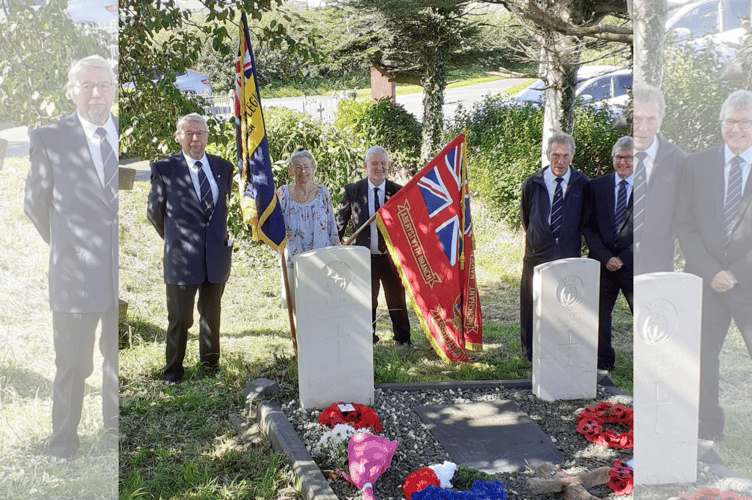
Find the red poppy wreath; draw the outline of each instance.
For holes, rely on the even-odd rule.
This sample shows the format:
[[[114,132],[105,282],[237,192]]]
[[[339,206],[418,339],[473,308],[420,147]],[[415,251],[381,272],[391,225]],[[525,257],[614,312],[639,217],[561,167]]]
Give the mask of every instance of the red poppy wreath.
[[[609,402],[601,402],[593,406],[586,406],[577,417],[577,431],[589,441],[599,445],[617,449],[633,449],[633,409],[619,404],[613,404]],[[604,424],[621,424],[629,429],[621,434],[610,428],[604,428]]]

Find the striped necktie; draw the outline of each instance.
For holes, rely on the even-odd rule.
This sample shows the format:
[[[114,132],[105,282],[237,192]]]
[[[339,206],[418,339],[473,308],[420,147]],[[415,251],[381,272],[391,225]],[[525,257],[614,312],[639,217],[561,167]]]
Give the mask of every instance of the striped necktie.
[[[206,216],[210,217],[214,208],[214,203],[212,191],[206,174],[200,161],[196,161],[195,166],[198,170],[198,176],[200,192],[200,199],[202,208]]]
[[[386,247],[385,242],[380,230],[377,227],[377,247],[380,253],[386,253]],[[374,194],[374,213],[378,212],[381,206],[379,196],[380,188],[375,186],[373,190]]]
[[[561,177],[554,179],[557,183],[554,194],[551,211],[551,228],[554,238],[558,239],[561,230],[563,210],[563,191],[561,183],[564,179]]]
[[[730,167],[727,182],[726,199],[724,207],[724,223],[726,238],[726,246],[727,248],[731,238],[731,233],[735,224],[737,217],[742,195],[742,183],[741,164],[744,160],[739,156],[735,156],[730,161]]]
[[[634,213],[633,217],[634,229],[634,240],[639,243],[641,236],[641,230],[644,223],[646,206],[647,184],[647,176],[646,167],[644,161],[648,154],[644,152],[637,152],[635,155],[638,160],[635,170],[635,178],[633,192],[633,198],[634,202],[633,207]]]
[[[617,196],[615,212],[615,229],[618,236],[622,225],[627,204],[627,192],[626,188],[628,184],[626,180],[622,180],[619,184],[618,194]]]
[[[100,151],[103,164],[104,182],[104,187],[108,203],[111,209],[116,212],[118,209],[118,178],[119,160],[112,147],[107,139],[107,133],[104,127],[98,127],[95,132],[101,138],[100,147]]]

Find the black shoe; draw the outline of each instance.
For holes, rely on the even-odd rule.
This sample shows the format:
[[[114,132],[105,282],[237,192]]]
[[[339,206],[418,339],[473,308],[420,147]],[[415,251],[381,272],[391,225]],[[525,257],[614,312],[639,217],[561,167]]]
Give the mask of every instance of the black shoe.
[[[602,370],[598,369],[597,372],[597,383],[604,387],[614,387],[614,384],[609,375],[608,370]]]

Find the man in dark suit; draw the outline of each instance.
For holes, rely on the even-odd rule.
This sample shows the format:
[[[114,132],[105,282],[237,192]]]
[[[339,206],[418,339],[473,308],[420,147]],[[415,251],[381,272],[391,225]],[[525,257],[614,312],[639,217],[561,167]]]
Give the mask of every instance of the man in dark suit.
[[[621,137],[613,147],[612,154],[614,173],[605,175],[591,181],[585,191],[585,208],[583,232],[589,249],[589,257],[597,260],[601,263],[600,274],[598,367],[599,371],[610,371],[614,368],[615,352],[611,344],[612,328],[612,312],[620,290],[624,295],[632,311],[633,309],[633,259],[632,216],[633,160],[633,141],[631,137]]]
[[[52,312],[56,372],[53,389],[53,432],[48,445],[52,463],[71,460],[80,446],[77,430],[81,418],[86,378],[93,372],[93,351],[97,326],[101,323],[100,350],[103,356],[102,407],[105,427],[116,435],[118,431],[118,161],[117,155],[118,141],[117,119],[110,114],[115,95],[115,77],[108,63],[100,56],[91,56],[74,63],[69,72],[66,93],[76,103],[76,112],[64,119],[32,131],[30,135],[30,167],[26,181],[24,210],[44,240],[50,247],[49,274],[49,299]]]
[[[686,262],[685,271],[703,278],[703,294],[701,348],[700,424],[699,437],[703,439],[717,439],[722,437],[725,421],[724,413],[719,403],[719,356],[732,319],[739,329],[752,357],[752,182],[750,176],[752,157],[752,91],[740,90],[731,94],[722,105],[720,115],[721,131],[725,144],[690,155],[683,166],[677,212],[677,234]]]
[[[364,166],[367,178],[345,186],[345,191],[336,218],[340,240],[343,239],[348,223],[352,220],[355,229],[359,228],[393,195],[403,186],[386,179],[390,164],[387,151],[378,146],[372,146],[366,153]],[[374,344],[379,340],[375,332],[376,314],[380,284],[384,287],[385,298],[393,326],[394,340],[400,345],[411,345],[410,328],[405,296],[405,291],[398,273],[386,250],[383,239],[378,230],[376,224],[372,224],[358,234],[355,243],[371,250],[372,318]]]
[[[674,232],[674,214],[679,182],[679,168],[687,155],[680,148],[668,142],[658,133],[665,113],[665,102],[661,90],[651,85],[641,84],[633,87],[634,119],[633,126],[635,157],[634,178],[634,248],[635,254],[634,275],[656,272],[670,272],[674,270],[675,243]]]
[[[166,365],[163,375],[166,386],[178,383],[184,375],[183,361],[185,356],[188,332],[193,323],[194,299],[198,291],[199,331],[199,352],[201,364],[211,372],[218,370],[220,350],[220,322],[221,300],[231,267],[232,242],[228,239],[227,220],[227,201],[232,183],[233,166],[229,161],[205,153],[208,136],[208,129],[204,118],[197,114],[190,114],[180,119],[177,125],[176,137],[183,150],[170,158],[154,162],[151,167],[151,188],[148,200],[147,217],[164,241],[164,270],[168,315],[168,325],[166,333]]]
[[[575,143],[572,136],[558,131],[550,137],[547,146],[546,155],[550,164],[525,180],[522,187],[521,204],[521,213],[522,225],[526,233],[523,266],[520,288],[520,330],[522,353],[528,361],[532,361],[533,317],[533,296],[532,283],[535,266],[544,263],[564,258],[581,257],[583,210],[584,191],[589,181],[588,177],[572,168],[571,164],[575,151]]]

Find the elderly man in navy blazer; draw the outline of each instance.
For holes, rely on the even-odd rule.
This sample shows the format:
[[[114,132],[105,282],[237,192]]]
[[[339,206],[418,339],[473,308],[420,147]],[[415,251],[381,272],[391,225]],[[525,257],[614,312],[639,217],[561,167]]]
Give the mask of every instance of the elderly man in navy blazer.
[[[211,372],[218,370],[220,351],[220,322],[221,300],[231,267],[232,241],[228,238],[227,221],[227,201],[232,184],[233,166],[229,161],[205,153],[208,137],[208,129],[204,118],[197,114],[190,114],[178,120],[176,137],[183,150],[170,158],[154,162],[151,167],[151,189],[148,200],[147,217],[164,241],[164,278],[166,285],[168,324],[166,335],[166,364],[163,375],[166,386],[178,383],[184,375],[183,365],[189,329],[193,323],[194,300],[198,291],[199,331],[199,357],[201,364]]]
[[[371,146],[366,153],[364,167],[367,177],[357,182],[346,185],[336,218],[339,236],[343,240],[348,224],[352,221],[356,231],[403,186],[386,179],[390,164],[388,152],[380,146]],[[395,342],[401,345],[412,346],[410,327],[404,288],[398,273],[386,249],[384,241],[375,224],[360,232],[355,241],[356,245],[365,246],[371,250],[372,320],[373,342],[378,342],[379,338],[375,333],[376,317],[380,284],[383,284],[386,302],[392,322]]]
[[[591,181],[585,191],[585,207],[583,231],[589,250],[589,257],[601,263],[600,274],[598,370],[605,372],[610,371],[614,368],[615,352],[612,346],[612,312],[620,290],[624,295],[630,308],[633,309],[633,268],[632,195],[634,182],[633,169],[633,139],[629,137],[621,137],[615,144],[612,150],[614,173],[605,175]]]
[[[102,407],[105,427],[116,435],[118,431],[118,161],[117,155],[118,141],[117,118],[110,113],[115,97],[115,75],[107,62],[99,56],[91,56],[75,62],[69,71],[66,93],[76,104],[76,112],[64,119],[32,131],[30,135],[30,167],[26,181],[24,210],[45,242],[50,245],[49,274],[49,301],[52,315],[56,371],[53,388],[52,433],[49,444],[50,460],[55,463],[72,459],[80,445],[77,429],[81,419],[86,379],[93,372],[93,352],[97,327],[101,324],[99,348],[103,356]]]
[[[536,265],[564,258],[581,257],[584,190],[589,181],[588,177],[572,168],[571,164],[575,151],[575,143],[572,135],[557,131],[550,137],[547,146],[546,154],[549,164],[524,181],[522,188],[521,205],[522,225],[526,233],[523,266],[520,288],[520,330],[522,353],[528,361],[532,361],[533,319],[533,298],[532,281]]]
[[[750,172],[752,168],[752,91],[738,90],[730,95],[722,105],[719,120],[724,144],[690,155],[683,166],[677,208],[677,234],[686,262],[685,271],[703,278],[702,328],[701,333],[701,373],[699,423],[699,438],[715,440],[722,437],[725,424],[724,412],[719,402],[719,356],[732,319],[736,324],[752,357],[752,183]]]
[[[633,128],[635,157],[634,166],[634,208],[633,212],[634,242],[634,275],[656,272],[670,272],[674,270],[675,246],[674,214],[676,205],[679,181],[679,170],[687,155],[681,148],[667,141],[659,133],[665,113],[665,101],[661,90],[648,84],[637,84],[633,90]]]

